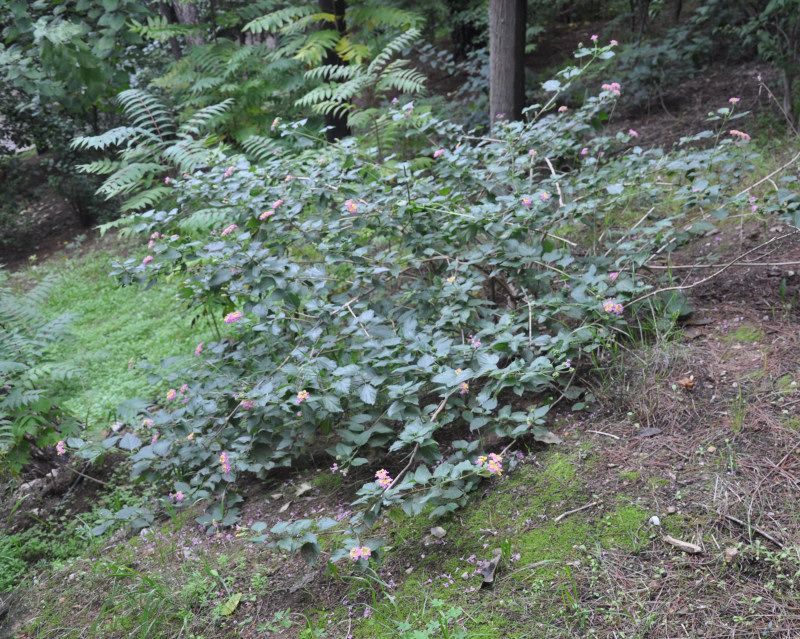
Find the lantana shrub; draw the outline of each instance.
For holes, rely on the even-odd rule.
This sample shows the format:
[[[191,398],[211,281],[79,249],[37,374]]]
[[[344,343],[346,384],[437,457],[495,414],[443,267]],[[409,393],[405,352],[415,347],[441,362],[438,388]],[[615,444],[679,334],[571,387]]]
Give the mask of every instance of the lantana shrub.
[[[729,195],[748,166],[747,146],[720,131],[712,149],[671,153],[639,148],[631,132],[608,135],[600,127],[623,85],[559,114],[557,96],[581,70],[574,66],[543,86],[547,102],[528,108],[526,122],[497,121],[490,135],[479,135],[412,103],[387,106],[394,137],[405,141],[391,149],[350,139],[333,146],[310,144],[301,126],[278,124],[290,150],[256,166],[240,155],[171,180],[176,206],[136,216],[137,230],[157,240],[151,248],[115,267],[122,282],[182,279],[181,298],[191,311],[214,322],[215,339],[202,342],[179,371],[152,377],[167,388],[187,384],[180,401],[162,401],[160,409],[137,416],[150,426],[142,439],[129,434],[134,477],[164,481],[188,503],[216,492],[226,494],[202,520],[213,526],[236,522],[235,496],[225,489],[243,473],[261,477],[313,455],[329,455],[333,471],[343,474],[378,457],[385,469],[360,489],[346,540],[330,560],[366,558],[381,545],[366,534],[387,507],[399,506],[410,515],[443,516],[466,504],[468,493],[478,482],[514,468],[514,458],[502,453],[520,436],[551,439],[543,420],[554,400],[581,408],[587,391],[576,383],[573,364],[591,358],[643,312],[667,315],[671,309],[652,291],[659,284],[641,270],[654,253],[664,254],[694,232],[706,232],[712,224],[698,215],[699,207],[722,218],[740,200]],[[258,537],[314,560],[320,550],[315,532],[344,524],[327,519],[281,523]],[[88,457],[98,447],[76,439],[66,442]],[[609,47],[579,50],[580,57],[607,56]],[[724,126],[735,105],[715,115]]]

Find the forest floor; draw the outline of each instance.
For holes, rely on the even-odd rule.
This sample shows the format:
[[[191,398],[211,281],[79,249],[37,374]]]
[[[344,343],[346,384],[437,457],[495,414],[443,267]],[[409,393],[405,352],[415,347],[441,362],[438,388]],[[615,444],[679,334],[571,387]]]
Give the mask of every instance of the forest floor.
[[[159,522],[132,537],[122,526],[112,537],[92,542],[80,556],[34,567],[18,591],[0,595],[0,637],[188,637],[380,638],[385,637],[614,637],[795,638],[800,627],[800,309],[800,235],[776,239],[792,229],[759,213],[730,219],[672,256],[673,273],[688,290],[693,312],[672,330],[633,346],[622,343],[602,361],[580,365],[597,401],[588,411],[553,413],[550,426],[562,441],[557,445],[523,444],[511,452],[509,473],[485,482],[466,508],[447,520],[427,524],[390,510],[378,532],[389,539],[391,549],[375,574],[316,566],[237,536],[236,530],[213,536],[194,522],[202,504]],[[703,118],[734,95],[754,114],[745,122],[767,138],[776,114],[755,76],[769,77],[765,67],[747,65],[736,69],[716,67],[669,92],[648,112],[621,111],[611,126],[637,129],[642,145],[666,147],[704,127]],[[74,466],[65,479],[42,486],[22,499],[18,486],[7,486],[0,495],[1,531],[20,536],[45,521],[51,532],[78,520],[90,527],[93,509],[137,502],[149,488],[128,485],[118,458],[107,458],[101,467]],[[356,490],[376,470],[371,467],[343,478],[312,458],[307,469],[275,476],[269,484],[243,482],[242,526],[306,517],[345,518]],[[59,258],[79,233],[88,236],[75,250],[89,253],[100,239],[71,222],[69,208],[53,200],[26,223],[30,244],[0,259],[17,271],[36,253],[38,262]],[[498,548],[501,559],[493,585],[484,584],[481,571]],[[752,250],[746,260],[705,281],[717,268]],[[51,468],[42,459],[23,479],[36,480]],[[42,538],[42,548],[53,539],[68,544],[54,532]],[[568,35],[587,42],[589,32]]]

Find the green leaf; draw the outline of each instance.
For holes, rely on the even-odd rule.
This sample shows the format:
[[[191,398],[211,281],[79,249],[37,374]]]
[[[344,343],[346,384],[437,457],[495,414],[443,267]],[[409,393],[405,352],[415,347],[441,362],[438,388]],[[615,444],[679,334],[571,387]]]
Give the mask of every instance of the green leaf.
[[[366,384],[360,388],[359,396],[366,404],[374,405],[377,397],[377,391],[372,385]]]
[[[238,606],[242,598],[242,593],[235,593],[228,598],[225,603],[221,605],[220,610],[220,614],[224,616],[228,616],[232,615]]]
[[[126,433],[119,442],[118,446],[122,449],[131,451],[140,447],[142,443],[140,439],[131,433]]]

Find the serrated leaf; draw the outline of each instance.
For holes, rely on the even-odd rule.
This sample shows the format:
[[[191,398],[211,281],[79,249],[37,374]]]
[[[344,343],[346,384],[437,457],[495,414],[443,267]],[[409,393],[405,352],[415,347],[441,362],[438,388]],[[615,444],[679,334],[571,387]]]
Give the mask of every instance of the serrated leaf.
[[[142,443],[140,439],[131,433],[126,433],[118,443],[119,448],[131,451],[140,447]]]
[[[361,387],[359,394],[360,398],[366,403],[370,405],[374,405],[377,397],[377,391],[374,387],[369,384],[365,384],[365,385]]]

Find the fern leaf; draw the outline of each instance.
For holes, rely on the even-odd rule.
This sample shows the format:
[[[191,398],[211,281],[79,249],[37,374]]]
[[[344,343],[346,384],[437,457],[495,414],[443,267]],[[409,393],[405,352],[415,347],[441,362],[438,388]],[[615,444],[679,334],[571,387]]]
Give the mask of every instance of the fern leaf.
[[[245,25],[242,31],[258,34],[265,32],[275,33],[283,27],[290,24],[298,19],[314,13],[316,8],[309,4],[304,6],[287,7],[255,19]]]
[[[125,202],[121,208],[124,211],[130,211],[141,210],[147,208],[151,208],[156,204],[169,196],[173,195],[172,189],[164,186],[159,186],[147,189],[134,195]]]

